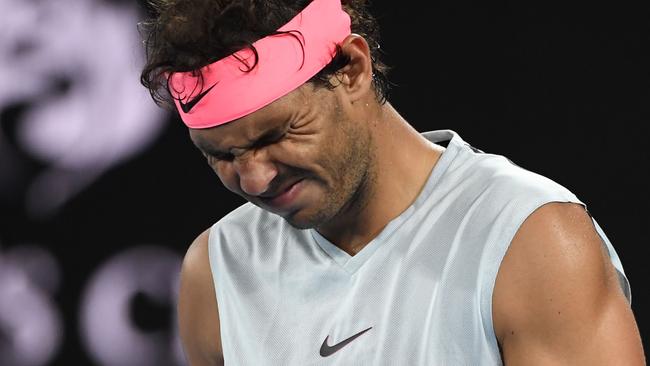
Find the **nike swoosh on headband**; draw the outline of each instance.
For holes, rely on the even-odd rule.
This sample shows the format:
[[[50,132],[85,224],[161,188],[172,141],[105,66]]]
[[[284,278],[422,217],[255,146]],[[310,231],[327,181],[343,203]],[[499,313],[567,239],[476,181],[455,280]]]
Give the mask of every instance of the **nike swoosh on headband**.
[[[179,101],[181,108],[184,113],[189,113],[194,106],[206,95],[208,94],[210,90],[215,87],[217,83],[216,83],[210,87],[202,92],[193,99],[186,104],[181,101]]]
[[[320,355],[323,357],[327,357],[331,355],[339,350],[364,333],[373,328],[370,327],[334,345],[330,346],[327,343],[329,338],[329,334],[325,339],[320,349]]]

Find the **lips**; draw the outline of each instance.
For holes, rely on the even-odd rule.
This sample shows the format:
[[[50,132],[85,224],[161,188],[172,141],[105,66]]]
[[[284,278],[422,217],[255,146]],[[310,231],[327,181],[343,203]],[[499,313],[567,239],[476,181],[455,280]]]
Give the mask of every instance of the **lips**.
[[[302,187],[303,178],[287,186],[281,190],[277,194],[265,196],[260,196],[260,198],[263,202],[269,206],[279,209],[287,208],[295,199]]]

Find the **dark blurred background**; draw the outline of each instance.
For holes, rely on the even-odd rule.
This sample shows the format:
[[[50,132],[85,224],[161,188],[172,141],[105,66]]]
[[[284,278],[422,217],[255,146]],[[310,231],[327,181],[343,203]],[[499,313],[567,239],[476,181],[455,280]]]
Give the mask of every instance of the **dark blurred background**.
[[[177,117],[156,108],[138,81],[142,58],[136,23],[146,16],[142,1],[75,0],[47,1],[0,0],[0,364],[11,366],[42,365],[183,365],[183,358],[178,343],[174,307],[181,258],[193,237],[243,202],[225,190],[188,139],[186,129]],[[519,165],[546,176],[567,187],[585,202],[618,251],[632,286],[632,306],[647,348],[650,331],[647,250],[650,221],[649,169],[650,28],[648,6],[618,2],[605,5],[565,3],[558,7],[546,2],[474,2],[462,1],[374,2],[373,9],[381,24],[385,61],[393,67],[390,101],[418,130],[453,129],[474,146],[488,152],[505,155]]]

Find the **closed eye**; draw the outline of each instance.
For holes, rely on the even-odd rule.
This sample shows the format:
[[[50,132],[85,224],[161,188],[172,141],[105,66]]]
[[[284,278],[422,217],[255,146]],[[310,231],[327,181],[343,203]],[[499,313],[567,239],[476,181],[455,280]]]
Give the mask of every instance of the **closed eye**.
[[[214,155],[213,158],[223,161],[230,161],[234,160],[234,155],[231,153],[221,153]]]
[[[282,140],[286,135],[286,131],[282,130],[265,134],[251,145],[249,148],[255,149],[267,146],[278,142]],[[209,165],[217,161],[232,161],[236,158],[235,154],[221,151],[211,150],[205,149],[203,147],[200,151],[208,161]]]
[[[230,161],[234,160],[234,155],[230,153],[213,152],[209,153],[203,152],[202,153],[207,160],[210,165],[216,161]]]
[[[287,134],[283,131],[279,131],[274,133],[268,134],[259,139],[254,145],[254,147],[261,147],[266,146],[279,141]]]

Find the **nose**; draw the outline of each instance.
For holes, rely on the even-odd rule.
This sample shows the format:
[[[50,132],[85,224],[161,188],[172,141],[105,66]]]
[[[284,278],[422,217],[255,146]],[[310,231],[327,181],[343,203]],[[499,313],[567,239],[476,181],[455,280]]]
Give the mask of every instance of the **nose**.
[[[245,193],[252,196],[257,196],[267,191],[272,180],[277,176],[278,172],[276,166],[266,157],[264,152],[258,151],[250,151],[240,156],[236,157],[233,163],[234,168],[239,177],[239,181],[240,189]]]

